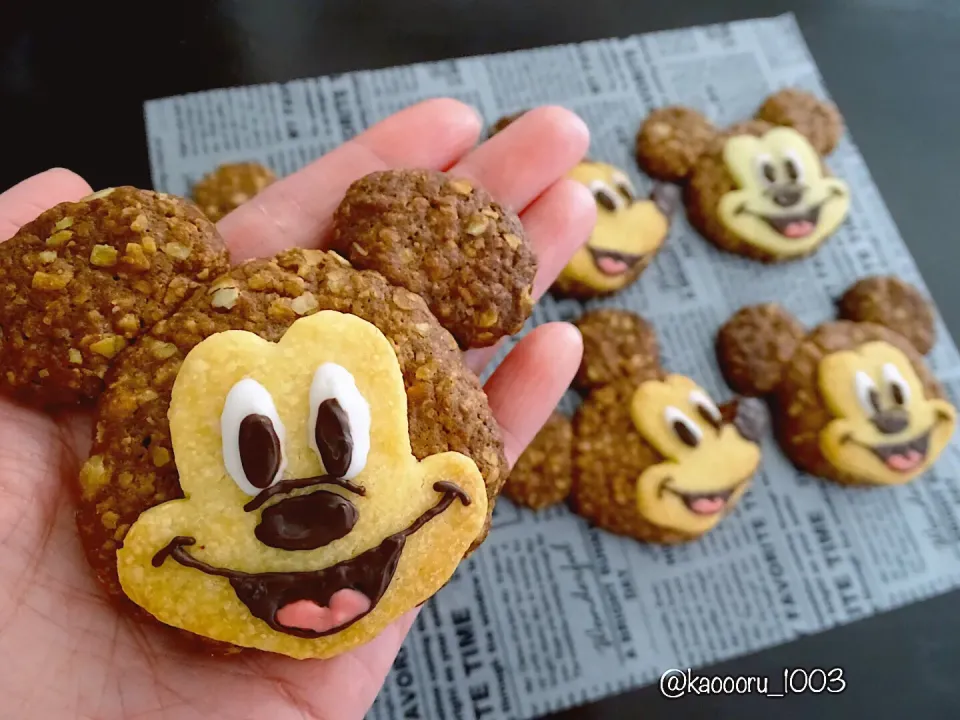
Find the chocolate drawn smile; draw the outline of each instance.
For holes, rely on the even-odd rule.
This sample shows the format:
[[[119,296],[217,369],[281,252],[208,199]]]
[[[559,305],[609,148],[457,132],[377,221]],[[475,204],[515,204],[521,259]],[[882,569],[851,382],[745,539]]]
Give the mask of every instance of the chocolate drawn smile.
[[[638,263],[644,259],[645,254],[631,254],[610,250],[588,247],[590,254],[595,265],[604,275],[611,276],[616,276],[624,274],[631,270]]]
[[[906,442],[875,445],[868,445],[858,441],[850,434],[843,437],[841,443],[851,442],[870,451],[889,469],[895,472],[906,473],[911,472],[923,465],[926,460],[929,448],[929,441],[932,428]]]
[[[754,216],[763,221],[781,236],[786,239],[797,240],[805,239],[815,232],[819,223],[821,209],[831,200],[843,194],[835,188],[831,188],[831,193],[820,202],[801,212],[781,215],[771,215],[755,212],[746,207],[746,202],[737,209],[737,214],[746,214]]]
[[[266,623],[276,631],[303,638],[314,639],[338,632],[360,620],[372,610],[385,593],[395,573],[406,539],[435,517],[441,514],[457,499],[466,507],[472,502],[470,498],[456,483],[441,481],[434,484],[433,489],[442,495],[441,499],[406,528],[386,538],[378,545],[354,557],[329,567],[314,571],[250,573],[215,567],[192,556],[186,548],[197,543],[194,537],[178,536],[156,553],[152,561],[153,567],[160,567],[169,556],[181,565],[213,576],[223,577],[229,581],[239,599],[253,615]]]
[[[673,479],[668,477],[661,484],[658,493],[660,497],[667,492],[679,498],[691,512],[697,515],[706,516],[718,514],[725,509],[730,498],[743,482],[738,482],[732,487],[726,490],[710,492],[688,492],[682,491],[670,485]]]

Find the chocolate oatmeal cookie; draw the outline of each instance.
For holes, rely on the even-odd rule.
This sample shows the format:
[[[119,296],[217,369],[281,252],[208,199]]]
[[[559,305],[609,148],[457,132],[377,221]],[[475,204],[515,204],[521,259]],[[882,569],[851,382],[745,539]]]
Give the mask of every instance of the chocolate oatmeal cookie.
[[[26,225],[0,247],[0,391],[36,404],[61,404],[93,399],[102,391],[106,373],[114,357],[154,325],[174,312],[192,291],[228,269],[227,252],[213,225],[193,204],[173,196],[125,187],[103,190],[78,202],[57,205]]]
[[[646,118],[638,133],[636,149],[639,166],[653,177],[683,184],[688,220],[703,236],[722,250],[765,262],[787,261],[811,254],[843,223],[850,206],[850,193],[845,183],[831,176],[822,159],[835,147],[843,126],[835,106],[800,90],[786,89],[767,97],[754,118],[720,130],[695,109],[678,106],[656,109]]]
[[[573,510],[605,530],[646,542],[668,544],[692,541],[715,527],[737,504],[748,489],[760,461],[759,438],[767,425],[763,404],[751,399],[735,399],[718,407],[704,390],[691,379],[661,369],[653,328],[641,318],[623,310],[601,310],[586,314],[579,322],[586,346],[580,371],[581,387],[587,394],[573,418],[571,463],[557,457],[565,446],[556,439],[564,420],[558,419],[544,429],[528,450],[527,465],[522,458],[508,481],[505,490],[517,503],[535,508],[562,501],[561,489],[568,489]],[[518,472],[522,470],[516,487],[511,487]],[[560,474],[570,468],[570,477]]]
[[[502,336],[518,332],[533,308],[532,292],[537,263],[517,217],[492,200],[488,193],[471,181],[431,171],[391,170],[372,174],[352,184],[335,215],[334,247],[356,267],[378,271],[392,283],[423,297],[434,314],[451,331],[461,347],[493,345]]]
[[[369,640],[404,612],[424,602],[450,578],[460,560],[483,540],[507,469],[500,432],[477,377],[467,368],[451,329],[461,329],[462,313],[438,319],[424,298],[375,271],[358,269],[336,253],[295,249],[229,269],[229,258],[212,222],[190,203],[161,194],[121,188],[51,209],[2,248],[7,297],[3,342],[29,351],[4,353],[10,379],[3,391],[55,403],[99,396],[92,451],[81,472],[78,527],[89,561],[106,590],[145,618],[152,617],[217,650],[255,648],[299,658],[329,658]],[[477,234],[466,224],[462,244],[483,253],[463,252],[459,274],[406,283],[452,298],[465,271],[483,278],[489,264],[501,268],[519,255],[508,236]],[[529,303],[529,286],[511,285],[493,294],[507,308]],[[90,378],[63,370],[62,355],[85,370],[88,351],[101,358]],[[374,256],[381,238],[354,232],[353,252]],[[398,202],[388,219],[403,227],[405,214],[422,215]],[[492,223],[492,206],[477,200],[472,209]],[[341,208],[339,229],[349,233],[348,211]],[[418,238],[408,236],[409,251],[416,256]]]
[[[275,181],[276,177],[272,170],[254,161],[221,165],[197,182],[192,189],[192,197],[207,216],[215,222],[254,197],[266,187]]]
[[[839,304],[843,320],[826,322],[808,332],[782,308],[771,304],[742,308],[720,329],[717,341],[718,362],[729,384],[742,393],[770,398],[779,442],[786,455],[802,471],[843,484],[893,485],[909,482],[931,468],[950,441],[956,422],[956,412],[923,360],[922,352],[932,344],[933,311],[915,288],[890,278],[868,278],[851,287]]]

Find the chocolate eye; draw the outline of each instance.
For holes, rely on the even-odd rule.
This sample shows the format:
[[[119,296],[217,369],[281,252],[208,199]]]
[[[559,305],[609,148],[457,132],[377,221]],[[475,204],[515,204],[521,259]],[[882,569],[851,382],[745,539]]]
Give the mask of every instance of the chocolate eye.
[[[787,153],[787,155],[784,160],[784,167],[788,178],[791,182],[796,183],[802,182],[804,177],[802,164],[796,154],[791,151]]]
[[[702,418],[718,431],[723,423],[722,415],[716,405],[702,392],[698,390],[692,390],[689,396],[689,401],[695,407]]]
[[[589,188],[593,194],[597,205],[611,212],[615,212],[621,205],[621,201],[613,190],[605,183],[599,180],[595,180],[590,183]]]
[[[285,431],[269,392],[257,381],[247,378],[235,384],[227,395],[221,417],[222,452],[225,466],[228,473],[240,489],[248,495],[257,495],[259,491],[273,484],[281,478],[285,467],[283,448]]]
[[[665,420],[668,425],[682,442],[690,447],[697,447],[701,442],[703,435],[702,431],[699,426],[695,423],[680,410],[672,406],[667,406],[664,411]]]
[[[875,382],[864,371],[858,371],[855,375],[854,379],[856,392],[858,400],[862,408],[870,418],[881,411],[881,403],[880,394]]]
[[[369,405],[360,393],[352,375],[342,366],[326,362],[316,370],[310,389],[310,416],[308,441],[313,450],[318,454],[326,474],[352,480],[365,468],[370,446],[370,431],[371,419]]]
[[[885,385],[889,389],[891,398],[896,405],[902,407],[907,405],[910,400],[910,387],[896,366],[890,363],[888,363],[883,366],[882,372]]]
[[[756,166],[762,184],[769,185],[776,183],[776,169],[769,155],[764,154],[756,157]]]
[[[612,177],[617,190],[629,205],[635,202],[636,194],[631,182],[625,175],[616,172]]]

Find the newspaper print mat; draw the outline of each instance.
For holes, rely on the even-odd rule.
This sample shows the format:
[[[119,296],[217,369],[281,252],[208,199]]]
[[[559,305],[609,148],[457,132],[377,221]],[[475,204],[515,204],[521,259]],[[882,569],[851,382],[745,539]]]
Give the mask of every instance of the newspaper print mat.
[[[950,446],[933,472],[907,487],[854,492],[799,474],[768,441],[761,474],[733,516],[699,542],[676,548],[647,546],[594,529],[562,507],[535,514],[500,501],[491,537],[422,611],[370,716],[375,720],[410,718],[529,718],[655,681],[665,669],[711,664],[925,598],[960,585],[960,446]],[[185,195],[194,181],[220,163],[251,159],[287,175],[388,114],[427,97],[452,96],[476,106],[490,124],[505,114],[543,103],[559,103],[581,114],[592,130],[591,156],[627,168],[641,193],[650,187],[633,160],[633,137],[643,118],[654,107],[677,102],[699,108],[721,126],[750,116],[768,93],[787,84],[827,94],[793,17],[787,16],[274,84],[214,91],[148,102],[145,107],[154,187]],[[678,217],[666,246],[638,284],[614,297],[588,304],[544,298],[528,325],[578,316],[586,307],[623,306],[644,314],[658,329],[666,368],[695,377],[718,398],[729,396],[713,359],[712,342],[717,327],[740,305],[777,299],[809,326],[832,317],[832,300],[860,275],[892,271],[923,288],[921,277],[851,137],[846,136],[828,163],[853,188],[849,221],[812,259],[770,268],[716,251]],[[940,342],[928,359],[956,404],[960,393],[960,355],[940,320]],[[571,411],[577,401],[570,393],[561,406]]]

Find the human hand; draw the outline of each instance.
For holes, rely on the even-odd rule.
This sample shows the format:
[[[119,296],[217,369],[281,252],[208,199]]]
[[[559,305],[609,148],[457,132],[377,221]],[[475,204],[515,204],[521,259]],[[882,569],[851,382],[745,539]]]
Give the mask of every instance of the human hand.
[[[300,661],[253,651],[216,659],[190,652],[157,626],[142,625],[116,610],[96,582],[83,556],[74,522],[73,494],[79,469],[89,451],[92,423],[88,413],[72,410],[52,416],[0,398],[0,698],[0,718],[168,719],[313,718],[352,720],[362,718],[374,700],[414,618],[410,612],[364,646],[327,661]],[[329,241],[332,214],[349,184],[362,175],[389,167],[437,168],[476,180],[501,203],[518,211],[538,258],[535,297],[543,293],[592,229],[596,207],[587,189],[562,176],[582,158],[588,143],[587,127],[572,114],[557,108],[539,108],[476,148],[482,122],[470,108],[451,100],[431,100],[396,114],[293,175],[274,184],[218,224],[235,260],[271,255],[289,246],[318,247]],[[485,386],[490,405],[500,425],[511,465],[541,426],[574,376],[582,352],[579,334],[569,325],[551,322],[530,333],[512,351]],[[60,202],[77,200],[93,191],[80,177],[66,170],[51,170],[33,177],[0,195],[0,237],[9,237],[44,210]],[[466,361],[479,372],[494,350],[469,351]]]

